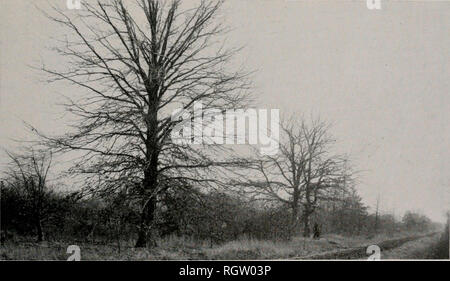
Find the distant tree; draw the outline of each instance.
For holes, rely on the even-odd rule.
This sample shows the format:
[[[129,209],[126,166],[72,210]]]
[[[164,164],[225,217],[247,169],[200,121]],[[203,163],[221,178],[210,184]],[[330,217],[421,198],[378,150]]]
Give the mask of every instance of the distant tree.
[[[251,190],[247,192],[263,198],[284,203],[291,209],[291,221],[292,231],[298,226],[300,211],[303,225],[303,236],[310,237],[310,217],[315,211],[321,201],[335,200],[334,194],[336,190],[345,190],[346,183],[350,184],[351,176],[346,157],[332,153],[332,145],[335,140],[328,135],[328,124],[320,121],[314,121],[310,126],[304,121],[298,121],[293,118],[281,124],[282,138],[284,142],[280,144],[280,152],[274,156],[263,156],[258,160],[254,161],[250,166],[256,176],[248,177],[240,182],[240,186]]]
[[[407,211],[409,212],[406,212],[402,219],[402,221],[407,230],[426,231],[431,225],[431,220],[427,217],[423,215],[416,212],[411,211]]]
[[[237,50],[224,48],[221,37],[225,31],[216,16],[223,1],[201,1],[194,8],[182,9],[181,1],[138,0],[134,1],[110,0],[99,0],[95,4],[90,1],[83,1],[83,6],[73,17],[69,12],[56,10],[57,16],[48,15],[53,21],[68,29],[68,35],[61,46],[53,48],[67,60],[70,66],[63,70],[43,68],[51,76],[50,81],[66,81],[78,87],[83,93],[79,99],[70,98],[66,105],[68,111],[75,115],[74,131],[58,137],[52,137],[41,134],[47,145],[59,152],[77,151],[85,153],[70,171],[87,177],[88,192],[109,196],[121,189],[127,189],[126,196],[139,206],[141,218],[136,247],[155,244],[150,231],[154,223],[158,196],[177,186],[201,186],[209,182],[219,182],[218,173],[210,171],[228,165],[228,161],[220,161],[218,156],[203,147],[174,142],[171,136],[180,132],[174,128],[180,123],[179,118],[172,119],[172,111],[176,108],[191,110],[195,102],[202,102],[204,111],[213,112],[244,107],[247,100],[247,88],[246,73],[228,70],[228,64]],[[200,134],[198,128],[194,128],[195,134]]]
[[[363,229],[368,214],[367,211],[367,207],[363,204],[362,199],[357,193],[356,189],[352,186],[348,186],[344,192],[341,191],[335,192],[333,196],[336,199],[324,204],[323,208],[328,212],[327,216],[328,220],[329,230],[337,233],[360,234]]]

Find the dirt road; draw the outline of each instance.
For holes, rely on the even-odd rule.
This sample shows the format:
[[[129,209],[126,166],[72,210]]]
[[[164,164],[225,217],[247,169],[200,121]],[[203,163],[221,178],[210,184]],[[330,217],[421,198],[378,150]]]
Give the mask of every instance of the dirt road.
[[[438,243],[440,237],[440,233],[432,233],[430,234],[413,236],[389,240],[384,241],[377,244],[381,250],[381,259],[424,259],[429,258],[430,252],[434,245]],[[296,259],[309,259],[313,260],[318,259],[339,259],[343,260],[345,259],[356,260],[367,259],[368,256],[366,252],[368,245],[359,247],[342,250],[332,251],[314,255],[299,257]]]

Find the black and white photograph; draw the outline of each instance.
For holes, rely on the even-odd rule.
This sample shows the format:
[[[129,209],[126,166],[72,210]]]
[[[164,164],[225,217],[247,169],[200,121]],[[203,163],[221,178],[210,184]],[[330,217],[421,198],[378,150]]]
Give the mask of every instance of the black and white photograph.
[[[101,261],[182,262],[170,273],[181,278],[207,279],[246,276],[266,278],[277,275],[274,265],[288,263],[295,268],[308,261],[449,261],[450,181],[450,0],[415,0],[1,0],[0,9],[0,167],[1,227],[0,268],[4,261]],[[189,262],[205,262],[209,266],[199,267]]]

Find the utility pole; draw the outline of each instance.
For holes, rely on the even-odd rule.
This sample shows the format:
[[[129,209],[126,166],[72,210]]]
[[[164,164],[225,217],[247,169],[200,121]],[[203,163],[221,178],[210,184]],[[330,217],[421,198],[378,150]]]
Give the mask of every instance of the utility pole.
[[[378,194],[376,203],[376,207],[375,222],[375,234],[379,233],[378,232],[379,216],[379,207],[380,195]]]

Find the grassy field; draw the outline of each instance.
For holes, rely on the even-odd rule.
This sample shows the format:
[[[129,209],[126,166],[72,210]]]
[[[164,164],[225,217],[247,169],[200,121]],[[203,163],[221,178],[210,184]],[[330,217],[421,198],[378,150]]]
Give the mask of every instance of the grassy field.
[[[219,245],[211,246],[209,241],[197,241],[188,238],[172,236],[159,240],[157,248],[147,249],[133,249],[133,241],[122,241],[120,249],[117,244],[106,245],[82,243],[54,242],[33,243],[24,241],[10,242],[1,247],[0,259],[5,260],[65,260],[70,256],[66,252],[68,245],[75,244],[81,248],[81,260],[227,260],[282,259],[297,258],[335,250],[351,248],[376,243],[397,237],[403,237],[411,234],[400,233],[392,236],[379,235],[370,239],[361,236],[355,237],[346,237],[338,235],[327,235],[317,240],[309,238],[296,237],[288,241],[263,241],[244,238]]]

